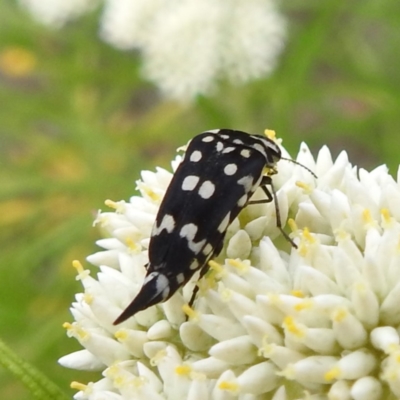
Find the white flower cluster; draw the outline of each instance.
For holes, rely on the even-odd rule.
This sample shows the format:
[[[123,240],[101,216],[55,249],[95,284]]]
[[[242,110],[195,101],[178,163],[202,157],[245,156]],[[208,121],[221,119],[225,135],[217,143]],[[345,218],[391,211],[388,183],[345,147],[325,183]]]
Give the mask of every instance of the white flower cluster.
[[[303,143],[297,159],[317,174],[317,181],[303,168],[283,160],[278,164],[278,173],[274,178],[282,221],[289,221],[298,249],[292,248],[283,238],[276,226],[274,204],[249,205],[229,228],[222,254],[211,263],[211,272],[200,281],[200,292],[192,310],[187,305],[195,280],[165,303],[150,307],[116,327],[111,324],[139,290],[144,276],[149,237],[158,207],[172,175],[161,168],[155,173],[144,171],[138,186],[142,196],[133,196],[129,202],[107,203],[117,211],[98,214],[97,222],[111,237],[97,242],[104,250],[88,257],[88,261],[101,269],[96,280],[75,261],[85,292],[77,295],[71,309],[75,322],[65,324],[69,336],[75,337],[85,349],[63,357],[59,363],[72,369],[103,370],[103,379],[86,385],[75,382],[71,385],[77,389],[76,400],[110,399],[227,400],[295,399],[364,400],[395,399],[400,397],[400,184],[389,175],[386,166],[381,166],[370,172],[351,166],[344,151],[333,163],[329,150],[324,146],[315,161]]]
[[[191,98],[199,94],[204,94],[213,90],[218,80],[227,78],[233,82],[240,82],[259,77],[271,71],[275,65],[275,61],[283,46],[283,39],[285,31],[283,20],[275,10],[271,0],[235,0],[228,2],[219,0],[188,0],[180,1],[160,0],[141,0],[133,7],[130,0],[109,0],[103,19],[102,34],[105,40],[121,48],[140,48],[144,58],[144,73],[151,80],[155,82],[167,96],[179,99]]]
[[[119,49],[139,49],[143,56],[145,76],[156,84],[167,97],[183,100],[194,98],[197,94],[207,94],[214,89],[218,81],[226,79],[234,83],[239,83],[260,77],[271,72],[282,49],[285,33],[285,25],[272,0],[107,0],[102,14],[100,33],[103,39]],[[94,0],[71,0],[67,1],[53,0],[20,0],[40,21],[55,25],[60,25],[70,18],[82,13],[85,7],[89,9]]]

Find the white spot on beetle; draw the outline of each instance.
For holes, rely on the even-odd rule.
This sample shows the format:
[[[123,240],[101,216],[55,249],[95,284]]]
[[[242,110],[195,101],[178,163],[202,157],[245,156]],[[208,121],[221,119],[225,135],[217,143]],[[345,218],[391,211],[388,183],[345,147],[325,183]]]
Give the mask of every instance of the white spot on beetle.
[[[145,279],[143,285],[145,285],[154,280],[155,291],[153,297],[157,297],[160,293],[163,299],[165,300],[168,296],[170,291],[169,282],[168,278],[163,274],[158,272],[151,272]]]
[[[180,236],[187,239],[189,248],[193,253],[198,254],[203,247],[206,241],[205,239],[202,240],[198,242],[194,242],[194,238],[198,230],[198,228],[195,224],[191,223],[183,226],[180,231]]]
[[[190,270],[194,270],[198,269],[199,265],[200,265],[198,261],[195,258],[190,265],[189,268]]]
[[[215,191],[215,185],[210,181],[204,181],[200,187],[199,190],[199,194],[203,199],[207,199],[211,197]]]
[[[248,200],[248,197],[246,193],[245,195],[244,195],[239,199],[237,203],[238,207],[244,207]]]
[[[238,184],[243,185],[244,187],[245,193],[249,193],[253,187],[253,178],[251,175],[247,175],[238,180]]]
[[[183,273],[181,273],[176,276],[176,280],[179,285],[183,283],[185,279],[185,277]]]
[[[231,164],[226,165],[224,169],[224,173],[229,176],[234,174],[237,172],[237,168],[238,169],[236,164],[231,163]]]
[[[225,232],[229,224],[230,220],[230,211],[224,218],[221,222],[217,229],[218,229],[219,232]]]
[[[260,143],[256,143],[252,145],[253,148],[260,152],[266,157],[266,151],[263,145],[259,144]]]
[[[249,158],[251,153],[250,154],[250,150],[248,149],[242,149],[240,153],[242,157],[247,158]]]
[[[197,242],[192,241],[188,241],[188,246],[189,248],[193,253],[198,254],[203,247],[206,242],[206,240],[204,239],[200,241],[196,243]]]
[[[184,225],[181,229],[179,234],[180,234],[181,237],[184,237],[188,239],[188,241],[193,241],[194,238],[198,230],[198,228],[195,224],[191,223]]]
[[[207,255],[211,253],[213,249],[213,247],[209,242],[204,248],[202,251],[204,255]]]
[[[198,162],[202,157],[202,153],[199,151],[197,150],[193,152],[190,156],[190,161],[194,162]]]
[[[217,142],[216,146],[216,150],[219,152],[221,152],[224,148],[224,146],[222,142]]]
[[[230,153],[231,152],[235,150],[235,147],[227,147],[221,152],[224,154]]]
[[[215,139],[214,138],[213,136],[207,136],[203,138],[202,141],[205,142],[211,142]]]
[[[182,183],[182,190],[186,191],[190,191],[194,189],[199,181],[200,178],[198,176],[192,175],[188,175],[190,176],[186,176]]]
[[[152,231],[151,236],[156,236],[162,232],[164,230],[166,230],[170,234],[173,230],[175,226],[175,221],[173,216],[169,214],[165,214],[159,226],[156,225],[158,224],[154,224]]]

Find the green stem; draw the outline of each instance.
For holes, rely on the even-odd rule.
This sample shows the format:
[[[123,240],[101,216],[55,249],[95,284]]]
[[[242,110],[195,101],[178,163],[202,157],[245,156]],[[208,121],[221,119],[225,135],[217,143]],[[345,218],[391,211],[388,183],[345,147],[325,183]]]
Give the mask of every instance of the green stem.
[[[70,398],[53,382],[47,378],[44,374],[14,353],[1,339],[0,341],[0,365],[4,366],[9,371],[21,381],[28,389],[32,395],[34,397],[41,400],[66,400]]]

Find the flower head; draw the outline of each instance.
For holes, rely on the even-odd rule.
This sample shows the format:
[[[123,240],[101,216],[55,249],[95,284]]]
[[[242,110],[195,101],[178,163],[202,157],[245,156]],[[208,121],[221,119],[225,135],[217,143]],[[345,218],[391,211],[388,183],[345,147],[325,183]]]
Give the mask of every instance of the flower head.
[[[304,143],[296,160],[316,172],[318,180],[301,167],[283,160],[278,165],[278,173],[274,179],[282,222],[288,221],[298,248],[292,248],[277,229],[274,203],[248,205],[229,227],[222,254],[210,263],[210,271],[199,283],[199,294],[192,309],[187,305],[197,280],[193,280],[166,302],[143,310],[117,327],[111,324],[140,289],[144,275],[150,233],[158,208],[172,175],[161,168],[154,172],[144,171],[138,185],[141,195],[132,197],[129,202],[106,202],[115,212],[99,212],[96,222],[110,235],[97,242],[103,250],[88,257],[88,262],[100,268],[96,279],[78,263],[74,263],[85,292],[77,295],[71,309],[75,322],[65,324],[69,336],[75,337],[85,349],[62,358],[59,363],[70,368],[103,371],[103,380],[85,385],[76,382],[71,385],[79,390],[75,399],[177,399],[258,399],[269,397],[276,400],[305,398],[348,399],[392,399],[400,397],[400,340],[399,336],[400,272],[400,185],[389,175],[386,166],[381,166],[370,172],[351,166],[344,151],[334,162],[327,147],[322,148],[315,160]],[[179,158],[172,163],[175,170]],[[254,195],[263,197],[262,190]]]
[[[98,0],[70,0],[66,1],[62,0],[19,0],[22,5],[27,8],[32,15],[39,21],[44,24],[54,27],[60,27],[70,20],[74,19],[91,10],[98,4]]]
[[[278,12],[272,0],[202,0],[106,0],[104,6],[100,26],[100,37],[118,49],[129,50],[139,50],[143,56],[143,71],[145,76],[156,84],[166,97],[185,101],[212,92],[220,80],[227,80],[235,84],[262,77],[271,73],[283,48],[286,29],[284,19]],[[97,4],[99,0],[19,0],[40,22],[58,27],[88,11]]]

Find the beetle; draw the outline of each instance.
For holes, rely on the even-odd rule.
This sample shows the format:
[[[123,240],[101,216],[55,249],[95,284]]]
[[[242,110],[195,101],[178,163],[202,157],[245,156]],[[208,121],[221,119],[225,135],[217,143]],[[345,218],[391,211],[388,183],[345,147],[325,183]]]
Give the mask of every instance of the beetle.
[[[208,271],[208,262],[221,252],[225,235],[228,227],[246,205],[274,201],[277,208],[276,196],[271,177],[277,173],[276,164],[282,157],[280,148],[274,141],[264,136],[246,133],[241,131],[228,129],[218,129],[204,132],[196,136],[190,141],[182,161],[174,174],[159,208],[151,234],[148,251],[147,273],[139,293],[114,322],[115,326],[138,312],[168,299],[181,287],[191,279],[195,272],[200,270],[200,278]],[[267,199],[250,202],[250,198],[258,187],[262,187]],[[278,207],[277,210],[277,226],[289,242],[296,247],[294,243],[282,229]],[[196,288],[189,305],[194,301]]]

